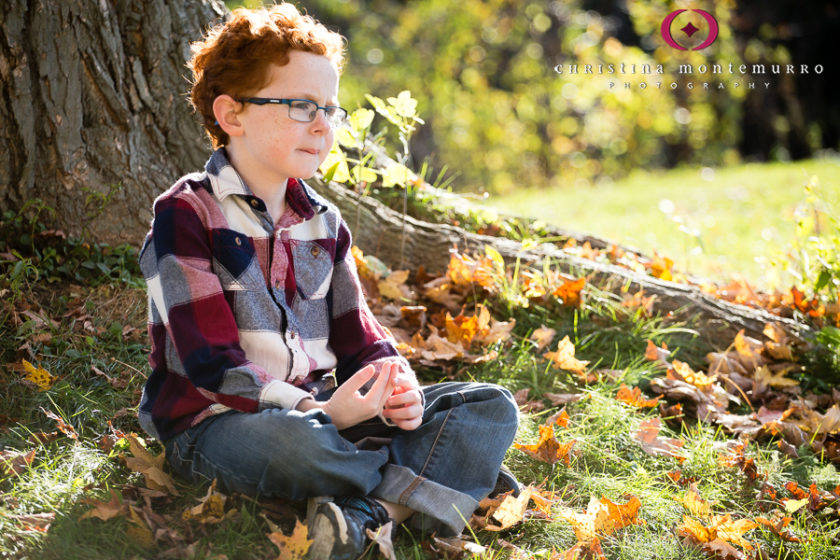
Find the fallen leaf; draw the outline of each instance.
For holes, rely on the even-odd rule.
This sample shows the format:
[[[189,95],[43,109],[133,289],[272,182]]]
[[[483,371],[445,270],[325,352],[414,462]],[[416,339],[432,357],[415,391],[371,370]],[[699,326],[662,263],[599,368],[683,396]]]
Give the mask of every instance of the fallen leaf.
[[[26,452],[20,452],[13,450],[7,450],[0,453],[0,467],[4,476],[17,475],[25,471],[34,460],[36,453],[36,448]]]
[[[631,436],[635,441],[641,445],[644,451],[651,455],[657,456],[657,455],[674,457],[682,461],[686,459],[678,453],[678,449],[682,447],[685,442],[681,440],[670,438],[659,437],[658,434],[661,428],[661,419],[657,417],[641,422],[639,430]]]
[[[491,515],[492,519],[498,522],[498,525],[486,525],[483,529],[494,531],[499,531],[507,529],[519,523],[523,520],[529,502],[531,498],[531,490],[527,488],[521,491],[518,497],[511,495],[506,496],[500,505]]]
[[[96,500],[86,499],[82,502],[95,507],[84,513],[79,519],[97,518],[106,521],[114,517],[128,513],[128,506],[122,501],[121,497],[114,489],[110,489],[111,500],[107,502]]]
[[[663,342],[661,347],[657,347],[651,340],[648,340],[645,354],[645,358],[651,361],[659,362],[668,367],[671,365],[668,359],[671,353],[667,348],[667,345]]]
[[[567,335],[558,344],[556,352],[549,352],[542,354],[545,358],[551,360],[552,366],[556,368],[570,371],[579,375],[583,375],[586,367],[590,361],[582,361],[575,358],[575,347]]]
[[[461,537],[440,537],[433,534],[428,542],[424,543],[424,548],[428,547],[437,558],[442,554],[444,558],[461,558],[468,555],[472,558],[478,555],[483,555],[487,552],[487,548],[474,542],[465,539]]]
[[[33,384],[38,390],[42,392],[50,389],[57,378],[51,374],[41,366],[36,367],[27,360],[22,360],[23,367],[27,373],[25,380]]]
[[[60,417],[51,411],[41,408],[43,414],[54,421],[58,430],[65,434],[65,435],[71,439],[78,440],[78,434],[73,426],[65,422],[63,418]]]
[[[631,496],[626,504],[617,504],[604,497],[599,500],[593,496],[590,501],[585,513],[579,513],[567,509],[561,512],[560,516],[571,524],[578,541],[582,543],[591,543],[598,535],[605,536],[610,535],[617,530],[633,524],[640,524],[644,522],[636,517],[642,504],[636,496]]]
[[[305,557],[314,541],[308,538],[308,527],[297,519],[291,535],[287,536],[279,531],[271,533],[267,535],[273,544],[279,548],[279,554],[276,560],[299,560]]]
[[[581,292],[585,286],[586,282],[585,276],[577,279],[565,281],[562,285],[553,290],[552,295],[561,300],[564,306],[569,307],[580,307],[582,299],[581,296]]]
[[[774,374],[767,366],[759,366],[754,373],[754,377],[757,382],[767,386],[775,388],[794,387],[799,385],[798,381],[784,377],[787,370],[784,370]]]
[[[717,540],[728,541],[750,551],[754,547],[742,537],[743,534],[756,527],[756,523],[747,519],[734,520],[727,514],[723,516],[711,516],[708,526],[688,516],[683,516],[683,524],[677,527],[678,534],[694,544],[699,545]]]
[[[128,519],[131,522],[125,530],[126,535],[136,544],[144,548],[151,548],[155,542],[154,535],[149,527],[141,516],[138,510],[134,507],[129,506]]]
[[[560,394],[556,393],[546,392],[542,396],[549,400],[553,406],[557,406],[579,401],[580,400],[586,398],[590,398],[588,394],[582,393],[573,393],[575,394],[564,393]]]
[[[617,400],[638,408],[655,407],[657,406],[658,402],[662,397],[661,395],[653,399],[644,399],[642,396],[641,391],[638,387],[634,387],[631,389],[622,383],[616,396],[616,400]]]
[[[536,459],[550,464],[554,464],[562,460],[568,467],[570,464],[570,451],[576,440],[572,440],[562,444],[555,438],[553,425],[540,425],[539,430],[540,437],[537,444],[524,444],[514,443],[515,448],[524,452],[530,456]]]
[[[787,516],[783,516],[773,521],[763,517],[756,517],[755,521],[759,524],[769,529],[778,537],[784,541],[799,543],[803,541],[789,530],[783,530],[792,520],[792,518]]]
[[[541,325],[541,327],[533,331],[529,337],[529,339],[535,343],[536,350],[541,350],[550,344],[556,334],[556,329],[546,327],[545,325]]]
[[[143,474],[147,487],[154,490],[166,491],[173,495],[179,495],[170,476],[163,471],[163,466],[166,460],[164,453],[154,456],[146,450],[134,434],[127,436],[132,457],[125,457],[126,465],[133,471]]]
[[[203,524],[214,524],[219,523],[235,514],[237,510],[231,510],[226,513],[224,509],[228,497],[216,490],[216,479],[211,484],[205,496],[201,499],[199,504],[191,508],[186,509],[181,516],[185,520],[193,520]]]
[[[391,537],[393,525],[393,521],[389,521],[375,530],[366,529],[366,534],[373,544],[377,545],[380,556],[388,560],[396,560],[396,557]]]
[[[406,284],[410,271],[408,270],[391,271],[384,279],[378,281],[379,292],[381,296],[391,300],[398,301],[409,300],[413,299],[414,295]]]
[[[692,515],[703,518],[708,518],[711,514],[711,507],[708,502],[701,498],[695,484],[692,484],[689,489],[683,497],[675,497],[674,499],[682,504]]]

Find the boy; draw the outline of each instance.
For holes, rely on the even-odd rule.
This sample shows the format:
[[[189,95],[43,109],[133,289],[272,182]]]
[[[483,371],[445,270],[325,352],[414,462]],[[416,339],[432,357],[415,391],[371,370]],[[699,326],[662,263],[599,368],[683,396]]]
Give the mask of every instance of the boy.
[[[352,258],[350,234],[337,209],[299,180],[313,175],[331,148],[335,129],[347,115],[337,102],[343,38],[286,3],[258,11],[238,10],[193,47],[191,100],[216,148],[202,173],[185,176],[155,201],[153,225],[139,256],[149,294],[152,373],[145,386],[139,412],[142,427],[165,443],[167,459],[178,474],[196,482],[216,479],[221,489],[266,497],[310,499],[311,558],[356,558],[366,547],[365,529],[412,518],[413,525],[458,534],[480,500],[507,478],[499,469],[517,428],[517,409],[508,390],[484,383],[447,383],[421,389],[409,365],[366,306]]]

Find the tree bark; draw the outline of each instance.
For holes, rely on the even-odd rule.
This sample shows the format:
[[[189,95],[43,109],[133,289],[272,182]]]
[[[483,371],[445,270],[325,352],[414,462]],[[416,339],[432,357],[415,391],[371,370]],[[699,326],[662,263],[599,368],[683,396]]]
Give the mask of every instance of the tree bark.
[[[149,226],[152,199],[185,172],[201,168],[210,147],[197,120],[191,113],[183,94],[188,88],[186,63],[190,42],[200,38],[203,28],[224,14],[224,5],[218,0],[149,0],[142,2],[127,0],[4,0],[0,9],[0,92],[0,209],[19,211],[35,198],[54,211],[48,221],[73,236],[84,232],[88,238],[102,241],[139,243]]]
[[[398,213],[372,198],[360,195],[335,183],[327,185],[316,178],[308,183],[339,207],[353,234],[353,242],[367,254],[375,255],[393,269],[415,268],[422,263],[428,271],[443,271],[448,266],[451,248],[456,247],[461,253],[483,252],[485,245],[491,245],[509,262],[519,258],[523,262],[536,264],[537,268],[547,259],[562,271],[578,276],[587,275],[591,283],[612,292],[645,290],[646,295],[656,295],[655,310],[663,313],[674,312],[677,318],[693,318],[708,342],[717,347],[726,347],[741,328],[749,335],[759,339],[766,322],[777,322],[793,335],[799,337],[809,332],[809,327],[792,319],[780,317],[765,310],[731,303],[706,294],[694,285],[665,281],[614,265],[597,262],[572,255],[551,244],[544,244],[534,249],[523,250],[521,243],[508,239],[475,234],[451,225],[424,222]],[[565,232],[577,239],[582,239],[571,232]]]

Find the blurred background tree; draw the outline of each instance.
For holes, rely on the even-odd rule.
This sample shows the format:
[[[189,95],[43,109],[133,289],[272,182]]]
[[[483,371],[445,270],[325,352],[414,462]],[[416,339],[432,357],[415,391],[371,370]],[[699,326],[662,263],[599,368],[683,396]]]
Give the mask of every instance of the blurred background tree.
[[[427,122],[412,138],[411,151],[415,166],[426,160],[434,169],[449,168],[459,176],[453,185],[457,190],[503,194],[519,187],[583,186],[608,178],[619,178],[635,168],[666,168],[686,163],[719,166],[745,160],[782,160],[808,157],[823,149],[837,150],[840,139],[840,106],[832,102],[840,84],[829,57],[840,20],[835,2],[751,2],[735,0],[693,3],[658,0],[572,0],[547,2],[522,0],[366,0],[302,0],[297,5],[349,38],[349,63],[342,82],[342,101],[349,109],[365,105],[364,94],[393,95],[407,88],[420,103],[418,110]],[[701,8],[715,15],[721,32],[714,45],[701,51],[679,51],[665,45],[658,28],[668,13],[679,8]],[[795,64],[796,75],[739,75],[678,75],[679,64],[712,64]],[[553,70],[557,64],[614,64],[663,65],[664,74],[560,75]],[[698,14],[686,12],[677,23],[704,23]],[[711,89],[687,89],[686,82],[710,82]],[[809,65],[810,75],[799,75],[799,64]],[[827,69],[818,77],[812,73],[818,63]]]

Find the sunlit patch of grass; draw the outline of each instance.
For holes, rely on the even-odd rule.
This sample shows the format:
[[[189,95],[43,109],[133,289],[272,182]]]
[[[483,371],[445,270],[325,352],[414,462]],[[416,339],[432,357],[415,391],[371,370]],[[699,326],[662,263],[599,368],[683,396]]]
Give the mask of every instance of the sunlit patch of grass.
[[[774,279],[768,276],[767,260],[780,254],[795,238],[794,210],[804,199],[803,187],[815,174],[829,200],[840,201],[840,162],[835,157],[786,163],[747,164],[718,169],[682,168],[669,171],[638,170],[620,181],[584,189],[559,187],[552,190],[518,190],[509,196],[492,198],[486,203],[505,211],[541,219],[565,229],[587,233],[637,248],[650,255],[655,251],[673,259],[679,269],[719,280],[739,273],[757,285],[766,285]]]

